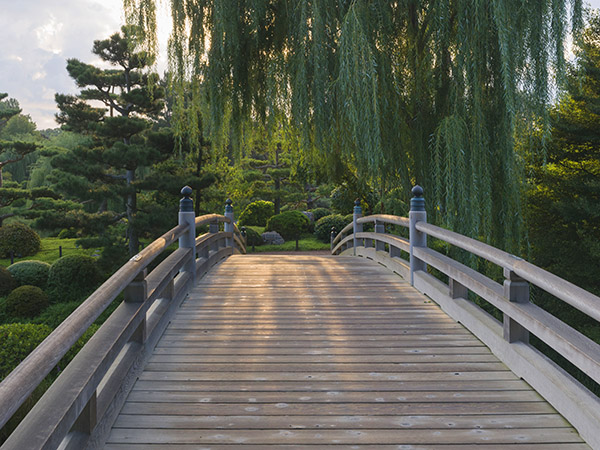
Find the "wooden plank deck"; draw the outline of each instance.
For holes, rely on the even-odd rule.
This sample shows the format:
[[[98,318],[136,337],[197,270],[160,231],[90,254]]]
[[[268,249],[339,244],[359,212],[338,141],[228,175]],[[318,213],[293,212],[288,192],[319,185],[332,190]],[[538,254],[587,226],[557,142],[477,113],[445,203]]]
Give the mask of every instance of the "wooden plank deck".
[[[207,449],[340,448],[367,449],[428,448],[461,449],[470,447],[536,449],[587,449],[577,432],[534,391],[499,362],[481,342],[398,277],[373,262],[361,258],[301,255],[232,256],[202,279],[183,304],[159,342],[147,366],[133,388],[106,442],[105,449]]]

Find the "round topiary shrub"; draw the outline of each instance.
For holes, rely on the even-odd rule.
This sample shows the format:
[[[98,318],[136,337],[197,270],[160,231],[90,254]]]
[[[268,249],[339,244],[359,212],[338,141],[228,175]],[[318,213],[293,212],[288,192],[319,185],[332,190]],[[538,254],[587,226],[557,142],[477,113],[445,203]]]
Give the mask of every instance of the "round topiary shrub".
[[[8,294],[17,286],[17,282],[14,278],[12,274],[5,268],[0,266],[0,297],[4,296]]]
[[[258,246],[263,244],[263,241],[261,235],[253,229],[248,227],[247,229],[246,227],[246,246],[249,247],[254,246]]]
[[[25,285],[29,285],[36,286],[42,289],[46,289],[50,265],[46,262],[34,260],[28,260],[15,263],[8,267],[8,271],[12,274],[17,283],[22,286]]]
[[[51,303],[57,303],[75,301],[80,301],[95,290],[102,278],[94,258],[82,255],[69,255],[61,258],[56,261],[51,265],[48,278],[48,290]]]
[[[32,318],[40,314],[48,305],[48,297],[44,291],[38,287],[26,285],[25,286],[21,286],[13,290],[6,299],[5,308],[7,315],[13,318]]]
[[[0,227],[0,257],[9,257],[11,252],[12,252],[16,255],[24,256],[33,255],[41,249],[41,241],[39,235],[27,225],[20,223],[15,223]]]
[[[240,215],[238,222],[238,226],[245,226],[249,225],[258,226],[265,226],[268,219],[274,215],[274,203],[269,201],[258,200],[247,205]]]
[[[4,378],[38,345],[49,335],[52,329],[46,325],[24,324],[15,323],[11,324],[0,325],[0,380]]]
[[[325,208],[316,208],[309,211],[312,212],[314,219],[315,223],[319,221],[321,218],[326,216],[331,215],[331,211],[329,209]]]
[[[315,229],[315,234],[318,239],[323,242],[330,242],[331,237],[331,231],[332,227],[335,227],[336,234],[340,232],[349,222],[347,222],[344,216],[338,214],[334,214],[323,217],[316,222]]]
[[[274,216],[269,219],[265,228],[266,231],[276,231],[286,240],[293,240],[299,238],[300,235],[308,230],[310,223],[309,219],[301,211],[287,211]]]

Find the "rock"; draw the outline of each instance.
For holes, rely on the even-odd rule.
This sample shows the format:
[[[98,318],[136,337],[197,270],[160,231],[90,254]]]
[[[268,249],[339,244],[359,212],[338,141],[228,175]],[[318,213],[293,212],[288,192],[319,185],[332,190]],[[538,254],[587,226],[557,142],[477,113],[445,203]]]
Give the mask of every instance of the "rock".
[[[263,242],[266,244],[276,245],[280,245],[284,243],[285,242],[281,235],[278,233],[274,231],[270,231],[268,232],[264,232],[262,235]]]

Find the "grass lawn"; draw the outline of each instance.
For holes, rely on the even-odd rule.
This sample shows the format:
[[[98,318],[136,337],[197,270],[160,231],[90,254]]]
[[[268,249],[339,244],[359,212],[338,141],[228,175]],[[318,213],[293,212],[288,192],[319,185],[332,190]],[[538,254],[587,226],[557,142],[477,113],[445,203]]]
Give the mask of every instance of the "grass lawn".
[[[51,264],[59,258],[59,247],[62,247],[62,256],[71,255],[85,255],[92,256],[98,251],[94,249],[88,249],[76,248],[75,243],[77,239],[42,238],[41,241],[42,248],[37,254],[20,258],[14,257],[15,262],[27,260],[39,260]],[[6,267],[10,265],[10,258],[3,259],[0,259],[0,266]]]
[[[307,251],[330,250],[330,244],[321,242],[313,234],[305,234],[299,240],[299,251]],[[296,251],[296,244],[295,240],[287,241],[281,245],[265,245],[255,246],[255,250],[253,251],[251,246],[248,246],[247,253],[273,252],[282,251],[288,252],[289,251]],[[264,230],[264,227],[253,226],[249,226],[261,235]]]

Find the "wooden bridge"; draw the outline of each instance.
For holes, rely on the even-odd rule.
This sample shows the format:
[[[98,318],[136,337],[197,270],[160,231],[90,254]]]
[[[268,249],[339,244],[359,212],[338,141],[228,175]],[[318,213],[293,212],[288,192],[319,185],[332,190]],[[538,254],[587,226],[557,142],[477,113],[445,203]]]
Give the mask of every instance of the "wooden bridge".
[[[142,449],[184,449],[347,448],[383,450],[401,448],[457,448],[600,449],[600,399],[528,343],[530,331],[594,380],[600,382],[600,346],[529,302],[529,282],[600,320],[600,299],[520,259],[476,241],[426,223],[421,191],[415,189],[409,218],[379,215],[363,217],[357,204],[353,222],[332,239],[332,255],[245,255],[244,239],[233,222],[233,211],[229,203],[224,215],[194,216],[188,189],[183,191],[179,224],[121,268],[0,384],[0,424],[4,424],[83,332],[121,291],[126,299],[87,344],[10,437],[1,449],[71,448]],[[505,279],[502,285],[427,247],[427,236],[440,239],[503,267]],[[502,324],[469,300],[470,291],[505,313]],[[178,238],[180,246],[148,274],[146,266]],[[210,223],[209,232],[197,237],[195,227]],[[363,231],[364,224],[374,223],[374,232]],[[437,279],[427,267],[438,269]]]

